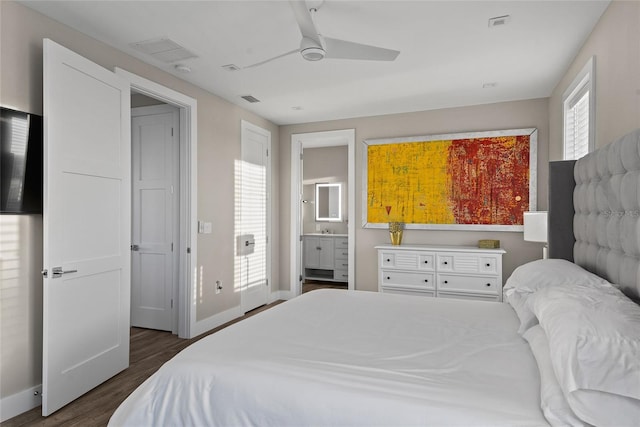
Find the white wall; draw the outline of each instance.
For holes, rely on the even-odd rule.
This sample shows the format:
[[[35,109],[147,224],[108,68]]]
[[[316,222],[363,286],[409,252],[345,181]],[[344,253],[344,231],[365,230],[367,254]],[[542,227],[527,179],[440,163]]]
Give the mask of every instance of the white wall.
[[[563,119],[562,102],[562,95],[590,57],[595,56],[596,114],[596,147],[604,146],[635,129],[640,128],[640,1],[613,1],[604,13],[587,40],[554,90],[549,101],[550,160],[562,160],[563,153],[562,140],[563,136],[562,123]]]

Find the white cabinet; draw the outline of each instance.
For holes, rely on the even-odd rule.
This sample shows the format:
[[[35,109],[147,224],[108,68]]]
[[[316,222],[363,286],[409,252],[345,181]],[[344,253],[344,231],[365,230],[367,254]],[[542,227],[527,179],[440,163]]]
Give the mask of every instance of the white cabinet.
[[[400,246],[382,245],[375,247],[378,251],[378,286],[380,292],[425,296],[498,301],[502,301],[502,255],[506,252],[502,249],[482,249],[470,246],[454,246],[406,245]]]
[[[341,235],[303,235],[303,242],[304,264],[304,277],[310,279],[345,282],[348,282],[348,237]]]

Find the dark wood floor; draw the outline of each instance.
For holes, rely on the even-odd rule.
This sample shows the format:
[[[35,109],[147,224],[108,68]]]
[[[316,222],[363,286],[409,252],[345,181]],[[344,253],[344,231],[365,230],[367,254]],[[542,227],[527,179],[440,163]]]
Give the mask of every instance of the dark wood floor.
[[[208,335],[216,332],[232,324],[279,304],[284,301],[278,301],[269,305],[261,307],[248,313],[244,316],[227,323],[215,329],[190,340],[179,339],[176,335],[166,332],[137,328],[131,328],[130,367],[47,418],[41,416],[41,406],[2,423],[1,427],[34,426],[76,426],[81,427],[106,426],[113,412],[128,395],[167,361],[187,346]]]
[[[313,280],[306,280],[302,286],[302,293],[304,293],[318,289],[324,289],[328,288],[335,289],[341,289],[348,290],[348,284],[340,282],[329,282]]]

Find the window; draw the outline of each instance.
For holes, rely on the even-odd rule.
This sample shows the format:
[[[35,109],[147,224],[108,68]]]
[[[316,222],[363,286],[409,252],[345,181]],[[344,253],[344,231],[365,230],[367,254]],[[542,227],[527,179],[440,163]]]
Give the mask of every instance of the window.
[[[594,116],[595,108],[595,58],[592,56],[562,96],[564,116],[563,126],[564,132],[564,160],[570,160],[578,159],[595,148],[595,120]]]
[[[570,85],[563,95],[563,124],[564,136],[563,140],[564,152],[564,160],[570,160],[577,159],[585,155],[595,149],[595,78],[594,57],[592,57]]]

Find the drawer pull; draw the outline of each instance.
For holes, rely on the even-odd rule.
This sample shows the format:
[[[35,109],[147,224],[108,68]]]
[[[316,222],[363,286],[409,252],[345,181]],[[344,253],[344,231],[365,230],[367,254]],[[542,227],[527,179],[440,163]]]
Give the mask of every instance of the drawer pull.
[[[387,276],[387,280],[390,280],[390,278],[391,277]]]
[[[489,287],[491,286],[491,283],[487,283],[486,286]]]
[[[424,282],[427,283],[428,283],[428,279],[425,279]]]
[[[323,248],[320,247],[316,247],[316,250],[320,250]]]
[[[446,261],[444,261],[443,264],[446,265],[449,263]]]
[[[425,260],[424,263],[427,264],[428,264],[428,260]]]
[[[490,267],[490,263],[487,263],[486,266],[489,267]]]
[[[390,262],[390,259],[385,260],[388,262]]]
[[[448,282],[449,281],[445,280],[444,283],[447,284]]]

